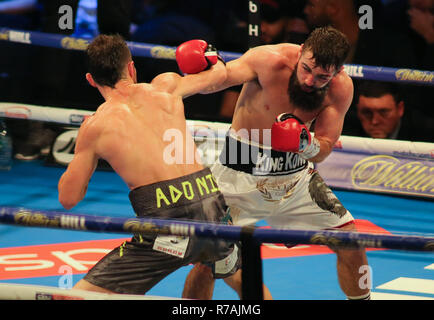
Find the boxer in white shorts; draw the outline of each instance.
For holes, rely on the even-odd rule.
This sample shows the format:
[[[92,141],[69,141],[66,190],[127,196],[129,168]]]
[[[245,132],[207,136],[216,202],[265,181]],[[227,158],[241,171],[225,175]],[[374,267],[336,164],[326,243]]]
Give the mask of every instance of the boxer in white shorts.
[[[218,162],[213,165],[211,169],[230,209],[230,214],[235,225],[253,225],[260,220],[265,220],[272,228],[287,229],[319,229],[338,228],[353,222],[353,218],[321,178],[311,162],[304,160],[295,153],[289,153],[276,151],[258,144],[252,144],[237,136],[231,129],[226,138],[226,142]],[[241,155],[241,150],[248,153],[242,162],[237,159],[230,159],[228,149],[232,151],[236,148],[240,152],[236,154]]]
[[[353,99],[353,85],[351,79],[342,68],[350,49],[349,42],[342,33],[331,27],[314,29],[302,46],[286,43],[256,47],[248,51],[239,58],[226,63],[227,79],[223,84],[212,89],[216,91],[243,84],[235,109],[230,132],[226,138],[226,144],[218,163],[214,164],[211,169],[238,225],[252,224],[264,218],[272,227],[291,229],[295,228],[322,229],[337,228],[348,231],[357,231],[352,216],[340,203],[313,168],[314,163],[323,161],[331,152],[341,133],[344,119]],[[370,299],[370,289],[360,285],[361,276],[359,269],[368,264],[364,248],[354,249],[331,248],[336,252],[339,284],[348,299]],[[214,284],[210,268],[197,264],[189,274],[184,289],[183,298],[212,299]],[[224,280],[241,296],[241,269],[236,274]],[[264,285],[264,300],[273,298]],[[311,124],[315,135],[310,134]]]

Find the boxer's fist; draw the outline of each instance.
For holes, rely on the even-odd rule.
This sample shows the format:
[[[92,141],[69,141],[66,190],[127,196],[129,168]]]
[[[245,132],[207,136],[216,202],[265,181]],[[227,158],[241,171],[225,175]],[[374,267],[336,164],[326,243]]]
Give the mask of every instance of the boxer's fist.
[[[190,40],[180,45],[176,50],[176,60],[181,71],[186,74],[194,74],[206,70],[216,63],[219,59],[223,61],[218,54],[217,50],[213,46],[208,44],[205,40]]]
[[[271,131],[271,139],[272,147],[274,150],[286,152],[300,153],[304,151],[311,142],[311,136],[309,131],[302,121],[293,115],[287,113],[283,113],[277,117],[275,122],[273,123]]]

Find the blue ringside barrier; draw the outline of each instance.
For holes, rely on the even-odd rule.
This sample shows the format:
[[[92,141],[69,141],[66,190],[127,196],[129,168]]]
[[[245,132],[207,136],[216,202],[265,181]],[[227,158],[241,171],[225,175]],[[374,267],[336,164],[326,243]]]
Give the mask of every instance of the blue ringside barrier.
[[[355,78],[390,82],[409,83],[430,86],[434,86],[434,72],[404,68],[393,68],[378,66],[374,66],[347,64],[344,67],[349,76]],[[14,30],[6,28],[0,28],[0,40],[22,43],[33,45],[50,47],[69,50],[85,50],[92,39],[88,38],[80,38],[69,36],[32,31],[28,31]],[[175,47],[145,43],[127,42],[133,56],[138,56],[159,59],[175,59]],[[241,53],[223,52],[219,52],[225,61],[229,61],[240,57]]]

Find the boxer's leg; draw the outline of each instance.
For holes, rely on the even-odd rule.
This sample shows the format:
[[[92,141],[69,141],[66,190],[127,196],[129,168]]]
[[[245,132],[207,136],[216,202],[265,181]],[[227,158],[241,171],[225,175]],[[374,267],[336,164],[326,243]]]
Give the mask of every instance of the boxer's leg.
[[[350,300],[368,300],[370,297],[370,289],[367,285],[366,281],[362,281],[362,277],[366,278],[366,270],[370,270],[370,268],[363,268],[369,265],[368,264],[366,253],[364,248],[358,249],[346,249],[330,248],[337,253],[337,270],[339,283],[342,290]],[[338,229],[340,230],[345,231],[357,231],[354,224],[349,224]],[[371,283],[369,279],[367,283]],[[370,279],[370,274],[367,275]]]
[[[291,196],[282,202],[279,214],[274,215],[268,220],[269,226],[291,229],[312,229],[316,230],[333,229],[339,228],[339,230],[352,231],[356,231],[354,223],[354,219],[315,170],[309,170],[305,176],[300,179],[296,188]],[[362,266],[368,266],[367,258],[364,249],[350,249],[330,248],[337,253],[337,266],[338,280],[341,288],[349,299],[360,299],[369,298],[369,288],[365,288],[367,283],[361,283],[362,277],[366,277],[366,273],[360,273],[360,270],[367,270]]]
[[[182,298],[190,299],[211,300],[213,296],[215,281],[210,267],[197,262],[187,276],[184,286],[184,289],[182,294]]]
[[[225,283],[231,287],[234,291],[236,291],[240,299],[242,299],[242,269],[239,269],[235,274],[231,276],[224,279]],[[271,293],[264,283],[263,285],[263,296],[264,300],[273,300]]]

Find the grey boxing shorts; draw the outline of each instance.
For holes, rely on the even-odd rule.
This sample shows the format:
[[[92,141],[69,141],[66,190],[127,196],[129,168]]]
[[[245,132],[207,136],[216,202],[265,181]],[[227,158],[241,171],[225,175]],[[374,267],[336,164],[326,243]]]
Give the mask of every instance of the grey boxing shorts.
[[[213,270],[215,278],[220,278],[230,276],[238,270],[241,264],[241,258],[240,251],[233,242],[218,239],[161,235],[153,234],[136,234],[132,238],[113,250],[100,260],[88,273],[84,279],[90,283],[117,293],[134,294],[144,294],[164,278],[181,267],[200,262],[209,265],[213,265],[215,261],[221,261]],[[198,172],[183,177],[139,187],[131,191],[129,196],[133,209],[138,217],[184,220],[212,223],[223,223],[227,217],[226,212],[227,206],[210,170],[206,168]]]

